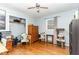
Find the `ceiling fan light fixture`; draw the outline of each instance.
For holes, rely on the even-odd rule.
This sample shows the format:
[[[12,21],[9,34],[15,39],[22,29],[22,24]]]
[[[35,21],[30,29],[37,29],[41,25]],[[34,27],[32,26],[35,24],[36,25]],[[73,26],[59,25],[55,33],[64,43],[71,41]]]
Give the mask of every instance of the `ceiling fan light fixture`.
[[[37,10],[37,13],[41,12],[39,11],[41,10]]]

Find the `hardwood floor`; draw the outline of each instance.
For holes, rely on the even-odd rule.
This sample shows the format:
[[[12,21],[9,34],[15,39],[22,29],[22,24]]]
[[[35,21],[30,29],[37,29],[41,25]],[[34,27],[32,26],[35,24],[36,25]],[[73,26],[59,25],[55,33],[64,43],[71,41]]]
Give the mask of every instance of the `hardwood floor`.
[[[47,44],[46,42],[46,44],[43,42],[36,42],[31,45],[26,44],[28,45],[19,45],[15,48],[12,48],[14,49],[6,54],[8,55],[68,55],[68,49],[66,48],[62,48],[55,46],[57,45]]]

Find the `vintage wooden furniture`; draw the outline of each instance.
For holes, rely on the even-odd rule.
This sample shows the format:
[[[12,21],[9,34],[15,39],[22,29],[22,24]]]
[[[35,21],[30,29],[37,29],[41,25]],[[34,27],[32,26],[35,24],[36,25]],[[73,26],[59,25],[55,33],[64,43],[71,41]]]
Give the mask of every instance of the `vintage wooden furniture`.
[[[7,47],[8,51],[11,51],[12,49],[12,41],[11,37],[8,37],[7,40],[6,45],[6,49]]]
[[[28,26],[28,35],[31,35],[30,43],[32,43],[38,40],[38,34],[39,34],[38,30],[38,26],[34,26],[33,24],[29,25]]]
[[[65,47],[65,46],[64,33],[65,29],[63,28],[58,28],[56,29],[57,33],[57,37],[56,42],[57,40],[57,46],[59,46],[63,48]]]
[[[52,43],[53,45],[53,41],[54,35],[46,34],[46,42],[48,42],[48,38],[49,36],[52,37]]]

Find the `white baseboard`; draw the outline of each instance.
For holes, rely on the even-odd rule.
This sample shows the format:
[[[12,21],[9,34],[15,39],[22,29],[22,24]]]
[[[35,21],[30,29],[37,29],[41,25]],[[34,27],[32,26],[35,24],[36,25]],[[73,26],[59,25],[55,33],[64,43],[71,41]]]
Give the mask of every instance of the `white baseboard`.
[[[69,46],[69,43],[66,43],[65,46]]]

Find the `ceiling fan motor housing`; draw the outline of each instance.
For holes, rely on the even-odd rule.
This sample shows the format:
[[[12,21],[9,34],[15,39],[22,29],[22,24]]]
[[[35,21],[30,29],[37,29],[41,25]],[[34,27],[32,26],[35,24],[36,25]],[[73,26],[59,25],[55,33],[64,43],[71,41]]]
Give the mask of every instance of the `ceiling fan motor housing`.
[[[39,8],[40,6],[40,4],[36,3],[36,8]]]

